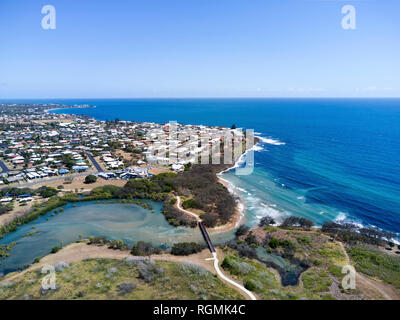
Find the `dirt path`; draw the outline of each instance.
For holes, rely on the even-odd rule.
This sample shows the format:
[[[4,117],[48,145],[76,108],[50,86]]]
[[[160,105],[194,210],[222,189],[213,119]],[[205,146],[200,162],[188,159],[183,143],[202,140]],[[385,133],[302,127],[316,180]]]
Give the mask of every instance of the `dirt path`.
[[[181,200],[180,196],[177,196],[177,202],[176,204],[178,209],[183,212],[192,216],[196,219],[197,222],[201,222],[201,221],[200,217],[196,214],[187,210],[185,210],[185,209],[181,207]]]
[[[371,278],[358,272],[356,274],[356,283],[362,290],[367,292],[374,291],[378,293],[386,300],[396,300],[400,299],[400,294],[398,293],[392,288],[387,284],[381,282]],[[340,245],[345,255],[346,259],[346,265],[353,265],[343,243],[339,242]]]

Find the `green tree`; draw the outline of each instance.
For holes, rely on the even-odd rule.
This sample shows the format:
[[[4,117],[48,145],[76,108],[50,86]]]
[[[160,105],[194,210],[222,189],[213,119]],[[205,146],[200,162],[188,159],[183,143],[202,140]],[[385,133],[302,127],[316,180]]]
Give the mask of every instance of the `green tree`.
[[[89,175],[85,177],[85,182],[86,184],[95,183],[97,181],[97,177],[94,175]]]

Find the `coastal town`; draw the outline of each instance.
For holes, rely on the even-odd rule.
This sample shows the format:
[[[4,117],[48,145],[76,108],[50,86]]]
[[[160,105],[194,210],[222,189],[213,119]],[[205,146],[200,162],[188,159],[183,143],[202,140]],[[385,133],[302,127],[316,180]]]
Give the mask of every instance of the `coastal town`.
[[[85,116],[51,113],[47,110],[67,108],[71,106],[52,105],[23,105],[2,103],[0,117],[0,185],[7,186],[26,187],[45,182],[68,180],[90,174],[105,180],[124,180],[148,177],[155,173],[170,171],[175,172],[183,171],[188,163],[195,163],[200,155],[206,151],[207,161],[209,154],[213,154],[213,163],[220,158],[219,147],[223,137],[229,135],[236,141],[240,141],[243,135],[241,131],[233,128],[186,125],[176,124],[176,134],[172,139],[171,132],[171,123],[162,124],[129,122],[116,119],[112,121],[99,121]],[[9,197],[0,199],[2,203],[12,201]],[[91,105],[73,106],[87,109]],[[200,144],[206,138],[206,143]]]

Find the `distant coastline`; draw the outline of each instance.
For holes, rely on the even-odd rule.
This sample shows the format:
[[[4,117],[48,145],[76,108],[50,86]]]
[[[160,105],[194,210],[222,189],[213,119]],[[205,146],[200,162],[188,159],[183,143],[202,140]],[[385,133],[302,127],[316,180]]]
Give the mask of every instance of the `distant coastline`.
[[[61,106],[56,108],[52,108],[44,110],[45,113],[52,113],[50,112],[60,110],[67,109],[73,109],[92,108],[96,108],[96,106],[86,105],[79,105],[77,106],[73,105],[75,106]],[[68,113],[65,114],[73,115],[74,114]]]

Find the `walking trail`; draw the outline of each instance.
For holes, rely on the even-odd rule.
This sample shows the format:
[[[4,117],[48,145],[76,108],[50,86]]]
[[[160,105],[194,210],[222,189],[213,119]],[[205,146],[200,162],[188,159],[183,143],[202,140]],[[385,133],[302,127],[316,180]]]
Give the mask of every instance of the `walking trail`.
[[[213,260],[214,262],[214,267],[220,279],[232,285],[243,292],[248,297],[252,300],[257,300],[257,299],[254,294],[238,283],[229,278],[223,274],[219,267],[219,262],[217,254],[217,252],[212,252],[213,258],[209,258],[205,260]],[[177,208],[182,211],[194,217],[195,217],[197,222],[201,222],[201,220],[199,216],[190,211],[186,210],[181,207],[181,200],[179,196],[177,196]]]

